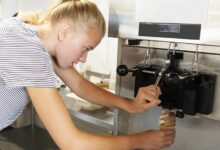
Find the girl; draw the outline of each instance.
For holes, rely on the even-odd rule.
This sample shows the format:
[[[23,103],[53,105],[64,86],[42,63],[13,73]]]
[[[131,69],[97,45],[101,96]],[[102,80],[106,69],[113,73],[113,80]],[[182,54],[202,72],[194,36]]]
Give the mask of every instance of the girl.
[[[81,77],[77,71],[71,66],[80,62],[85,63],[88,52],[92,50],[98,45],[105,33],[105,22],[102,15],[94,3],[86,0],[60,0],[52,6],[44,17],[37,15],[24,15],[19,18],[12,18],[5,20],[0,23],[0,124],[0,130],[11,124],[21,113],[30,100],[33,104],[43,123],[58,146],[64,150],[104,150],[124,150],[140,148],[145,149],[159,149],[167,147],[174,142],[175,130],[155,131],[147,131],[136,134],[124,136],[101,136],[89,134],[79,130],[75,127],[69,114],[56,88],[56,74],[60,77],[71,90],[79,96],[93,103],[106,106],[125,110],[131,113],[141,113],[150,108],[157,106],[161,101],[157,97],[161,94],[159,88],[152,86],[141,88],[137,96],[133,101],[129,101],[123,98],[103,90]],[[150,103],[145,103],[147,99]]]

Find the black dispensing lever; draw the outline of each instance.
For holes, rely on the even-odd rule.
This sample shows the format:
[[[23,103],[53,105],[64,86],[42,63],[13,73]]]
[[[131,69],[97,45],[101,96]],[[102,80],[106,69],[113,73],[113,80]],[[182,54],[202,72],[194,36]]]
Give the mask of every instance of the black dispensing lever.
[[[138,68],[134,68],[136,67],[129,69],[128,68],[126,65],[122,64],[118,66],[117,69],[117,73],[121,76],[125,76],[129,73],[127,72],[136,72],[134,71],[138,70]]]
[[[117,72],[120,76],[124,76],[128,74],[129,70],[126,65],[122,65],[124,64],[120,65],[117,67]]]

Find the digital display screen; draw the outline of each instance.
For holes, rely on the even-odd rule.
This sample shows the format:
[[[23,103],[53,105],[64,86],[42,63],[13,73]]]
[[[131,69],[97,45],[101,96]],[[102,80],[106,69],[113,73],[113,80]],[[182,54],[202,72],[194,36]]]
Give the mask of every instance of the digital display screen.
[[[180,33],[180,24],[159,24],[158,27],[159,32],[163,32],[174,33]]]

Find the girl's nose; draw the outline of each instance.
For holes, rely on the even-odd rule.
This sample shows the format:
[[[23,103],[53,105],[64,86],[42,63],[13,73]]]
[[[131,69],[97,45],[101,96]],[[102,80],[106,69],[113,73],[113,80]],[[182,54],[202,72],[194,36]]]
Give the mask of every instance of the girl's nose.
[[[88,52],[84,53],[80,58],[79,61],[83,63],[87,62],[86,61]]]

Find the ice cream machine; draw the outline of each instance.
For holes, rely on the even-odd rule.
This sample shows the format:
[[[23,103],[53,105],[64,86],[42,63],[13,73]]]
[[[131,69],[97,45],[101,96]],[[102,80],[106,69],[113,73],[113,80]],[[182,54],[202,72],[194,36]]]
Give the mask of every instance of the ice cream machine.
[[[135,83],[134,90],[134,97],[137,93],[139,88],[150,85],[155,84],[161,88],[162,94],[160,97],[161,101],[161,106],[171,110],[176,109],[176,116],[180,118],[184,118],[184,114],[190,115],[203,114],[209,115],[208,114],[212,113],[213,107],[215,89],[216,79],[217,76],[213,73],[206,70],[201,70],[189,67],[187,68],[181,68],[181,61],[184,57],[184,52],[177,51],[173,50],[168,50],[166,58],[162,64],[152,63],[152,60],[145,60],[140,63],[129,69],[127,68],[126,64],[119,65],[117,69],[117,73],[121,76],[125,76],[128,72],[132,72],[132,77],[133,75]],[[197,59],[197,53],[195,53],[194,59]]]

